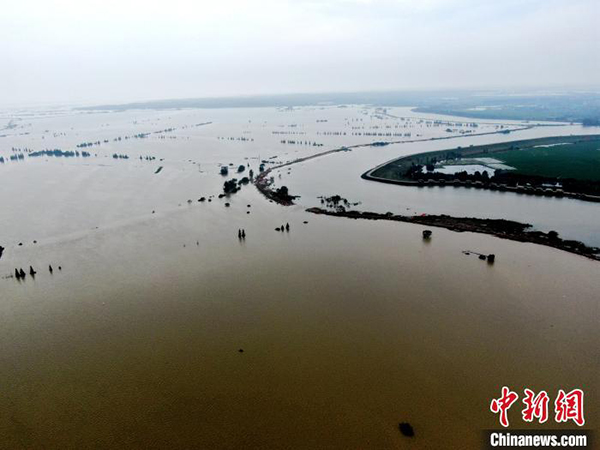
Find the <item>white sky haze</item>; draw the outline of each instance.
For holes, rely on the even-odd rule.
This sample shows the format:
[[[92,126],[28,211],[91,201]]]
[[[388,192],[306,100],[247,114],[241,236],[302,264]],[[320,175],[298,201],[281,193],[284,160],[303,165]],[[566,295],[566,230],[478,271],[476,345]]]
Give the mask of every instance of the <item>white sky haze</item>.
[[[124,102],[133,100],[274,93],[342,91],[510,87],[598,86],[600,78],[600,4],[599,0],[512,0],[485,1],[465,0],[224,0],[214,1],[168,0],[21,0],[3,1],[0,10],[1,104],[56,102]]]

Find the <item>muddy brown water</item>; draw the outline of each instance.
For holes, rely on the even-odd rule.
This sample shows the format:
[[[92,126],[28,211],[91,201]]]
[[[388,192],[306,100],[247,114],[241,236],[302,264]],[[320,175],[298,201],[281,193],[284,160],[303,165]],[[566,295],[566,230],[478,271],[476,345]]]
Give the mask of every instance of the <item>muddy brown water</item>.
[[[16,267],[34,265],[38,272],[35,280],[0,279],[0,448],[333,448],[481,448],[481,430],[500,426],[488,406],[504,384],[521,393],[523,388],[548,391],[552,400],[558,389],[583,388],[586,394],[586,427],[594,428],[598,420],[600,264],[550,248],[434,228],[431,241],[421,240],[422,227],[408,224],[351,220],[311,215],[301,205],[285,208],[265,201],[251,185],[229,199],[197,203],[198,196],[216,194],[221,183],[216,164],[204,173],[180,160],[165,163],[158,182],[154,164],[136,170],[125,162],[107,176],[100,166],[30,163],[33,173],[59,174],[80,174],[57,193],[59,212],[46,205],[32,181],[21,186],[22,204],[9,206],[2,215],[9,244],[0,262],[3,277]],[[463,249],[497,254],[494,266],[462,253]],[[527,428],[516,405],[508,416],[515,428]],[[398,430],[398,422],[410,422],[416,437],[406,439]],[[274,228],[289,222],[290,232],[276,232]],[[81,202],[81,188],[95,183]],[[240,227],[246,230],[246,240],[236,237]],[[559,428],[551,421],[540,428]]]

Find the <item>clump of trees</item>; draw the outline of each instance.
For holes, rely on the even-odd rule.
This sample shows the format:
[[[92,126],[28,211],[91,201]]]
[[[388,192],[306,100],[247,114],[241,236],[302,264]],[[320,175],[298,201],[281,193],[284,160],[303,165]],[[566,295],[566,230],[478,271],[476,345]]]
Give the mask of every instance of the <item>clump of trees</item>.
[[[237,181],[238,180],[234,178],[224,182],[223,189],[223,190],[225,194],[229,194],[236,193],[239,189]]]
[[[329,197],[320,196],[321,204],[325,204],[329,208],[334,209],[339,212],[345,212],[347,208],[361,204],[358,202],[353,203],[337,194]]]
[[[281,186],[273,192],[273,195],[278,199],[286,203],[290,203],[298,196],[293,196],[289,194],[289,191],[287,186]]]
[[[233,194],[239,191],[241,188],[240,186],[249,184],[250,180],[248,177],[244,177],[239,180],[235,178],[225,181],[223,187],[223,191],[225,195]]]
[[[434,172],[433,162],[428,162],[425,166],[420,164],[413,163],[401,176],[416,181],[434,180],[438,182],[455,181],[480,183],[485,187],[489,187],[493,184],[497,186],[519,187],[528,186],[532,188],[546,188],[550,186],[559,187],[565,192],[583,194],[596,196],[600,196],[600,181],[590,180],[583,180],[568,178],[550,177],[517,173],[513,171],[497,170],[491,175],[486,170],[482,171],[477,171],[471,174],[465,171],[449,174]],[[423,173],[424,166],[428,173]]]

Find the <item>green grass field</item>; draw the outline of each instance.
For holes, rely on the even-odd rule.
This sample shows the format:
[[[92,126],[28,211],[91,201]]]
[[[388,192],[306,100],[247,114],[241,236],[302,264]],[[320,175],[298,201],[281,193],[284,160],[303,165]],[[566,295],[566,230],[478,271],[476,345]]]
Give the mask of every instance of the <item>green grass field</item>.
[[[401,157],[386,164],[373,171],[372,175],[379,178],[394,180],[415,181],[404,177],[406,172],[413,164],[424,165],[431,162],[451,160],[459,164],[463,160],[471,160],[484,157],[497,159],[510,166],[516,168],[512,173],[536,176],[571,178],[582,180],[600,181],[600,135],[585,135],[583,136],[559,136],[513,141],[486,145],[461,147],[433,152],[427,152]]]
[[[517,173],[532,175],[600,181],[600,141],[593,142],[580,142],[574,144],[527,148],[520,150],[511,150],[493,153],[492,157],[502,161],[506,164],[515,168]]]

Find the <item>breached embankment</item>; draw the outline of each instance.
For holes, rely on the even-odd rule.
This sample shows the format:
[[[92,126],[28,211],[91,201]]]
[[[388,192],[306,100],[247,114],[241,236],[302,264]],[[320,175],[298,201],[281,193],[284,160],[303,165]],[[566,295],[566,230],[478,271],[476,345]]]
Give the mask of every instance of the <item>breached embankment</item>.
[[[487,234],[501,238],[521,242],[528,242],[551,247],[590,258],[600,262],[600,248],[590,247],[579,241],[561,239],[555,231],[546,232],[530,230],[532,225],[504,219],[485,219],[469,217],[455,217],[444,215],[431,215],[413,216],[395,215],[391,213],[383,213],[352,211],[332,211],[314,207],[306,210],[311,213],[356,219],[377,220],[389,220],[443,228],[458,232],[471,232]]]
[[[312,213],[357,219],[378,220],[391,220],[436,227],[445,228],[457,232],[471,232],[487,234],[501,238],[521,242],[528,242],[551,247],[600,261],[600,249],[596,247],[590,247],[579,241],[562,239],[553,231],[546,233],[539,231],[529,230],[532,225],[503,219],[486,219],[462,217],[455,217],[444,215],[405,216],[389,213],[383,214],[371,212],[349,211],[331,211],[315,207],[306,209]],[[374,144],[358,144],[329,150],[291,161],[272,167],[260,173],[253,181],[258,190],[267,198],[272,201],[284,206],[293,205],[293,195],[282,199],[273,188],[269,178],[271,172],[280,168],[343,151],[349,151],[356,148],[372,146]],[[377,181],[398,184],[403,184],[403,181],[377,179]],[[367,172],[361,177],[369,179],[364,176],[388,163],[389,161]],[[427,140],[450,139],[450,137],[424,139]],[[418,186],[419,183],[410,182],[411,186]],[[497,134],[493,132],[484,134]],[[402,142],[412,142],[420,140]]]

